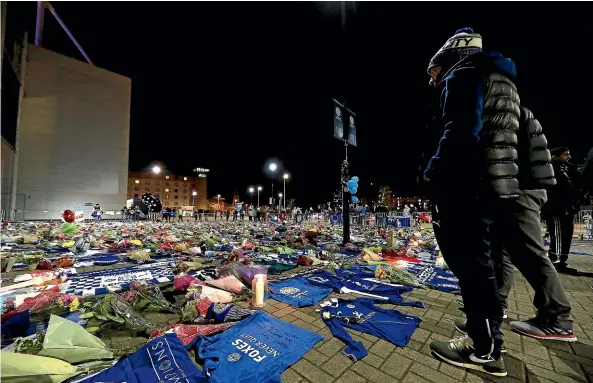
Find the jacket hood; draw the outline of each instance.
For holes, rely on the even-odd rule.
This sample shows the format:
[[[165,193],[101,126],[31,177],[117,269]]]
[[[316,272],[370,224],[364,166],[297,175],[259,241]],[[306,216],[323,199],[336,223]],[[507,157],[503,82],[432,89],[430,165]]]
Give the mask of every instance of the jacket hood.
[[[447,68],[443,68],[443,70],[437,79],[439,85],[443,83],[445,78],[446,78],[458,69],[469,67],[476,67],[488,73],[499,73],[504,75],[514,82],[516,81],[517,75],[515,63],[510,59],[497,52],[482,50],[458,62],[452,66]]]
[[[504,75],[513,81],[515,81],[517,77],[517,73],[515,63],[510,59],[497,52],[489,51],[482,51],[475,54],[469,59],[475,63],[477,67],[490,73],[499,73]]]

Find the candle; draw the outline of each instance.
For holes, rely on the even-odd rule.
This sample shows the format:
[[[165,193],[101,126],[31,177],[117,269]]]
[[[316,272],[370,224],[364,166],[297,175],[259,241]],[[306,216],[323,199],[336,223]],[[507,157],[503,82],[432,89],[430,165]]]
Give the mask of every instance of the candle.
[[[264,304],[264,289],[265,291],[264,276],[261,274],[257,274],[259,275],[255,275],[254,279],[256,280],[255,287],[255,306],[263,306]]]

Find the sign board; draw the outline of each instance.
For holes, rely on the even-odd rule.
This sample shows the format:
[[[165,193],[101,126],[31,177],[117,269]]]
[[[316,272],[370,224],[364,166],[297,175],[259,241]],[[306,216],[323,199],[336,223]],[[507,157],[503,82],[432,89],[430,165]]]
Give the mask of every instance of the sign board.
[[[343,111],[343,107],[340,103],[333,99],[334,103],[334,137],[340,140],[344,140],[344,132]]]
[[[91,202],[86,202],[88,203],[84,203],[86,204],[84,206],[86,207],[90,207],[95,205]]]
[[[348,110],[349,113],[348,118],[348,143],[353,146],[357,146],[356,126],[355,119],[356,116],[352,111]]]

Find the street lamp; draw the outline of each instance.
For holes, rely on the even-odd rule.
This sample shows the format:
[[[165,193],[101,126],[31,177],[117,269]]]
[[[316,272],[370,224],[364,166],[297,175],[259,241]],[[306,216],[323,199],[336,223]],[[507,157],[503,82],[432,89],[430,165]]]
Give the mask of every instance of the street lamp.
[[[193,191],[192,194],[192,206],[195,206],[195,197],[199,194],[195,191]]]
[[[276,171],[278,167],[279,166],[275,163],[270,163],[269,168],[269,169],[272,173]],[[272,185],[271,189],[272,201],[273,199],[273,187],[274,183],[272,178]]]
[[[152,168],[152,172],[155,174],[159,174],[161,172],[161,168],[159,166],[155,166]]]
[[[255,188],[251,187],[250,186],[249,191],[251,199],[251,205],[252,203],[252,195],[254,191],[254,189]]]
[[[289,176],[286,172],[283,176],[284,191],[284,195],[286,195],[286,181],[289,177]],[[286,208],[286,198],[284,198],[284,203],[283,201],[284,207],[285,210]]]
[[[258,186],[257,189],[257,194],[258,210],[260,207],[260,203],[259,196],[260,192],[263,188],[260,186]]]

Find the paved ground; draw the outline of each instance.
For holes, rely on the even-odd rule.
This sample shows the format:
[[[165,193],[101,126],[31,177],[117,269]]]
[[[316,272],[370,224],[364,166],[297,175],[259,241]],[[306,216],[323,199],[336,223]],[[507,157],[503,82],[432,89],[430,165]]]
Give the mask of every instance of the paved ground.
[[[432,357],[428,345],[431,340],[447,340],[456,335],[452,320],[463,316],[458,309],[457,297],[451,294],[417,289],[408,295],[409,299],[420,300],[425,303],[426,309],[397,307],[401,311],[419,316],[423,321],[406,348],[401,349],[375,337],[349,330],[353,338],[364,343],[370,355],[354,364],[341,353],[345,344],[332,336],[313,308],[295,309],[285,304],[269,301],[265,310],[280,318],[321,334],[325,338],[302,359],[286,371],[282,377],[284,383],[310,382],[315,383],[344,382],[353,383],[372,382],[376,383],[389,382],[481,382],[485,381],[510,382],[593,382],[593,278],[563,276],[561,277],[573,307],[572,315],[575,323],[575,331],[580,341],[571,345],[563,343],[530,339],[511,332],[508,323],[503,325],[506,345],[509,350],[505,360],[510,375],[505,378],[495,378],[483,376],[441,363]],[[533,291],[522,276],[517,272],[515,283],[509,302],[509,320],[530,318],[535,313],[532,303]],[[570,262],[572,266],[584,271],[593,272],[593,256],[572,256]],[[574,251],[593,253],[593,243],[585,247],[574,247]]]
[[[281,376],[284,383],[335,383],[432,382],[440,383],[455,382],[555,382],[559,383],[582,382],[593,382],[593,279],[589,277],[562,276],[561,277],[573,307],[572,315],[575,323],[575,331],[580,341],[571,345],[563,343],[530,339],[511,332],[508,323],[503,325],[506,345],[510,352],[504,357],[510,375],[505,378],[495,378],[483,376],[441,363],[432,357],[428,345],[431,340],[446,340],[459,335],[454,331],[453,320],[462,317],[455,295],[429,290],[416,289],[407,296],[410,300],[420,300],[425,303],[426,309],[396,307],[401,311],[418,316],[423,320],[408,346],[402,349],[375,337],[350,330],[353,339],[363,342],[369,352],[368,356],[354,364],[341,353],[345,345],[331,334],[313,307],[300,309],[295,309],[283,303],[268,299],[265,310],[275,316],[322,335],[324,339]],[[532,305],[533,291],[522,276],[517,273],[514,287],[509,300],[509,320],[531,318],[535,312]],[[132,351],[146,342],[146,338],[136,337],[125,331],[116,331],[104,334],[104,340],[108,346],[123,351]],[[174,314],[146,313],[146,318],[151,322],[160,326],[177,323],[180,318]],[[571,256],[570,265],[583,271],[593,272],[593,256]],[[593,242],[585,245],[576,245],[572,251],[593,253]],[[393,308],[392,304],[383,307]]]

